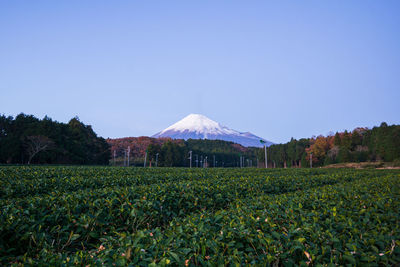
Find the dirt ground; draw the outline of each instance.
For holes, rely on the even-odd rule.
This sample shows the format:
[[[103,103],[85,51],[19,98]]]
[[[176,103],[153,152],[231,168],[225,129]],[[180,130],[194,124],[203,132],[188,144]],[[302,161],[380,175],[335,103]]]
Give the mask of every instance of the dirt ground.
[[[383,169],[400,169],[400,166],[394,166],[394,164],[390,162],[364,162],[356,163],[352,162],[354,163],[341,163],[328,165],[323,167],[324,168],[347,168],[364,169],[368,168]]]

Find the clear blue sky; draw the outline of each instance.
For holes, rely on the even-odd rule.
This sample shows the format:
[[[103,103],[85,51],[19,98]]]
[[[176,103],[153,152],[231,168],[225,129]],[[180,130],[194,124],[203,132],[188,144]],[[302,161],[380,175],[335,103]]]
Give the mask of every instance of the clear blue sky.
[[[400,1],[361,0],[357,1],[0,1],[0,113],[14,116],[21,112],[42,118],[46,115],[64,123],[76,115],[103,137],[117,137],[151,135],[174,123],[190,113],[201,113],[231,128],[241,131],[248,131],[274,142],[287,142],[291,137],[299,138],[363,126],[371,127],[385,121],[389,124],[400,124]]]

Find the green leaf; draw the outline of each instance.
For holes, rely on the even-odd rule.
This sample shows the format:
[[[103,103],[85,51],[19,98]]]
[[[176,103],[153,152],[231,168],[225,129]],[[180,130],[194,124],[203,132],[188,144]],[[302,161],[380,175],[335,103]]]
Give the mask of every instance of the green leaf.
[[[349,255],[345,254],[344,256],[343,254],[343,259],[347,262],[354,265],[356,264],[356,262],[355,258],[351,255]]]
[[[172,257],[177,263],[180,263],[180,259],[178,255],[177,254],[173,252],[169,252],[169,253]]]
[[[71,241],[73,241],[79,238],[81,236],[78,234],[73,234],[71,237]]]
[[[301,243],[305,242],[307,240],[303,237],[299,238],[296,240]]]

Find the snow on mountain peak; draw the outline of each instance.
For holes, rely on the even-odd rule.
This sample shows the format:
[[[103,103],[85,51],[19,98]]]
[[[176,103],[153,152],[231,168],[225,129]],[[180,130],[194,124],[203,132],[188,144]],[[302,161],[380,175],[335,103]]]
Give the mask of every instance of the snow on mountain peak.
[[[184,118],[176,123],[167,128],[160,133],[161,134],[172,130],[181,132],[186,131],[195,132],[199,134],[231,134],[235,132],[235,131],[229,129],[203,115],[199,114],[190,114]]]
[[[153,136],[154,137],[169,137],[175,139],[199,139],[222,140],[229,141],[246,146],[254,146],[258,147],[263,145],[259,141],[261,140],[265,141],[267,146],[271,145],[273,143],[254,135],[249,132],[242,133],[231,129],[216,122],[201,114],[190,114],[186,117]]]

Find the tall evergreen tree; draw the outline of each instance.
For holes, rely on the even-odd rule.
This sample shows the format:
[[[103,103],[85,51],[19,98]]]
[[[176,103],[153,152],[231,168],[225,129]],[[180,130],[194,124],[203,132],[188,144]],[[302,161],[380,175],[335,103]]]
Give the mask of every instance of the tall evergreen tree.
[[[341,146],[341,138],[339,133],[337,131],[334,137],[334,145],[337,146]]]
[[[362,144],[362,137],[357,130],[354,130],[351,137],[351,149],[353,150],[358,146]]]

